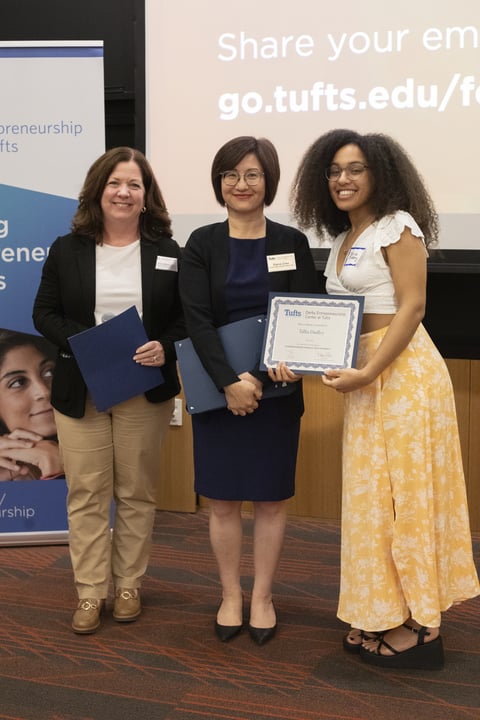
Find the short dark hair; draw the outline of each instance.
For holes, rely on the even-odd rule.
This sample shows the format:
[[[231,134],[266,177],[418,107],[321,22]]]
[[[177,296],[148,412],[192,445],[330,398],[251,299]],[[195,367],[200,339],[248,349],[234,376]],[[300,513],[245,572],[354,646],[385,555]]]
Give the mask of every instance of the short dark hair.
[[[376,220],[400,210],[409,212],[422,230],[427,246],[438,239],[438,218],[431,198],[424,182],[409,156],[396,140],[387,135],[379,133],[361,134],[349,129],[335,129],[322,135],[308,148],[302,159],[292,186],[291,201],[293,215],[302,229],[313,228],[322,240],[327,236],[335,236],[350,227],[349,214],[337,208],[331,197],[325,173],[338,150],[346,145],[355,144],[365,156],[372,179],[372,194],[370,200]]]
[[[247,155],[252,153],[256,155],[261,165],[265,180],[265,205],[269,206],[275,198],[280,178],[280,166],[277,152],[273,144],[266,138],[256,138],[252,136],[239,136],[225,143],[217,152],[213,160],[211,171],[211,179],[216,199],[220,205],[225,206],[225,202],[222,196],[221,181],[221,173],[233,169]]]
[[[155,237],[162,234],[172,237],[171,221],[162,194],[151,167],[143,153],[136,149],[124,146],[110,149],[97,159],[88,170],[79,198],[79,205],[73,218],[71,228],[72,232],[94,237],[99,243],[103,229],[103,213],[101,207],[101,198],[107,182],[118,163],[134,161],[140,169],[145,190],[145,211],[140,216],[139,223],[141,235],[148,237]]]

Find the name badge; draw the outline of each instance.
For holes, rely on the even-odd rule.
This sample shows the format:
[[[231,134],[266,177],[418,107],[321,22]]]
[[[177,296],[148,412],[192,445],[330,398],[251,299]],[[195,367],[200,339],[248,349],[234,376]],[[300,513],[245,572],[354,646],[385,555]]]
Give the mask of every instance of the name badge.
[[[166,256],[157,256],[156,260],[155,269],[158,270],[165,270],[169,271],[178,272],[178,262],[177,258]]]
[[[275,272],[291,270],[295,270],[296,268],[295,253],[284,253],[282,254],[271,255],[267,256],[267,264],[269,272]]]
[[[365,247],[357,246],[353,246],[348,253],[343,266],[351,266],[356,267],[361,257],[363,252],[365,251]]]

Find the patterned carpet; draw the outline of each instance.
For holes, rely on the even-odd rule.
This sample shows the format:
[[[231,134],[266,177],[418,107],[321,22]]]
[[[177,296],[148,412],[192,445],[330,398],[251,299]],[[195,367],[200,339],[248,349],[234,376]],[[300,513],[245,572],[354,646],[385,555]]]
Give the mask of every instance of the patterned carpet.
[[[150,570],[143,587],[144,613],[137,623],[125,625],[115,623],[108,612],[97,635],[76,637],[69,628],[75,600],[67,546],[0,548],[0,720],[226,720],[411,720],[469,720],[480,718],[480,598],[451,609],[444,618],[443,633],[447,662],[442,672],[386,671],[367,666],[343,651],[340,642],[346,627],[335,618],[339,570],[339,529],[336,523],[291,518],[275,592],[279,629],[275,640],[263,647],[257,647],[245,632],[229,644],[222,644],[213,635],[213,622],[220,595],[215,564],[210,553],[206,511],[193,514],[158,512]],[[251,554],[251,517],[245,516],[245,556],[244,567],[246,599],[250,588]],[[476,536],[476,557],[480,560],[480,541]]]

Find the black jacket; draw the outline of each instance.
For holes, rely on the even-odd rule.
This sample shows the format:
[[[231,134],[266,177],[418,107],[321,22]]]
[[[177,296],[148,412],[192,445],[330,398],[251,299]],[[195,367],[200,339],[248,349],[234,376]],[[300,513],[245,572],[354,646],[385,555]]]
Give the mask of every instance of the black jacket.
[[[96,260],[94,238],[73,234],[69,234],[55,239],[43,268],[40,284],[34,304],[33,321],[37,330],[59,348],[52,386],[51,404],[62,413],[75,418],[83,417],[87,389],[77,364],[71,353],[68,337],[94,326]],[[168,399],[179,393],[180,387],[176,369],[175,340],[182,339],[186,335],[178,289],[178,272],[155,269],[157,256],[175,257],[180,265],[180,249],[177,243],[165,235],[154,240],[140,238],[141,258],[143,322],[149,340],[160,340],[165,352],[166,364],[161,368],[165,383],[146,392],[147,399],[152,402],[160,402]]]
[[[216,328],[228,322],[224,291],[229,259],[228,250],[228,221],[199,228],[192,233],[185,247],[180,275],[180,289],[188,333],[204,366],[219,390],[239,378],[226,360]],[[266,230],[266,256],[288,253],[294,253],[296,269],[269,273],[269,291],[301,293],[318,292],[318,282],[311,252],[306,236],[296,229],[267,219]],[[264,373],[261,379],[265,381],[268,376]]]

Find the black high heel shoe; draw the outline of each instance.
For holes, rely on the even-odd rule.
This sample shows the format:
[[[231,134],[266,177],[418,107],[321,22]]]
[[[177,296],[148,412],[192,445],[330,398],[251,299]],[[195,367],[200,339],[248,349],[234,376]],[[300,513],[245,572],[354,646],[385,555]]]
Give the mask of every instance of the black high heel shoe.
[[[227,642],[231,640],[239,634],[242,630],[243,624],[237,625],[223,625],[219,623],[215,619],[214,627],[215,633],[221,642]],[[221,606],[223,601],[223,599],[219,606],[219,610]],[[243,613],[243,607],[242,609],[242,615]],[[218,609],[217,614],[218,616]],[[242,603],[243,606],[243,600]]]
[[[233,626],[221,625],[216,620],[214,626],[217,637],[223,642],[227,642],[231,640],[238,635],[241,631],[243,625],[237,625]]]
[[[277,629],[277,625],[276,621],[274,626],[269,628],[260,628],[253,626],[249,623],[248,625],[248,629],[250,636],[254,641],[257,645],[261,646],[265,644],[274,637]],[[272,602],[272,606],[275,608],[273,601]]]
[[[443,668],[444,664],[444,655],[442,639],[439,634],[434,640],[425,642],[425,638],[430,634],[427,627],[423,626],[418,629],[412,627],[404,623],[404,627],[417,634],[417,645],[402,651],[397,650],[389,644],[382,638],[375,649],[371,651],[362,646],[360,650],[360,658],[366,663],[381,667],[428,670],[439,670]],[[390,655],[382,654],[381,649],[383,646],[394,654]]]
[[[273,627],[267,628],[258,628],[248,624],[248,630],[251,637],[257,644],[257,645],[261,646],[265,644],[274,637],[277,629],[277,623]]]

